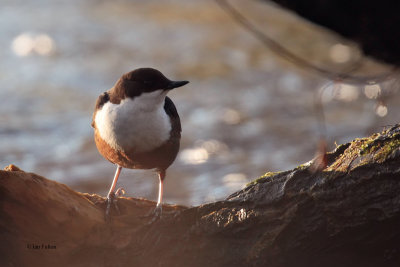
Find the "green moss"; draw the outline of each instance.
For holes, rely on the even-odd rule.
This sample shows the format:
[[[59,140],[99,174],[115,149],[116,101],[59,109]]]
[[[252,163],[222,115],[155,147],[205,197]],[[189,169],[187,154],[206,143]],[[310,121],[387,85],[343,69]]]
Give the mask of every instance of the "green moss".
[[[396,133],[394,134],[388,135],[387,136],[385,132],[382,136],[378,134],[373,135],[369,138],[365,139],[364,143],[361,145],[360,150],[360,155],[364,155],[368,154],[375,153],[374,158],[375,160],[379,160],[379,159],[383,160],[394,150],[399,147],[400,139],[400,134]],[[377,137],[381,137],[380,136],[382,137],[378,139]]]
[[[358,138],[352,141],[348,147],[344,150],[336,157],[334,162],[327,167],[326,171],[347,171],[354,168],[373,163],[380,163],[386,160],[393,152],[395,150],[400,147],[400,133],[396,132],[395,134],[386,131],[379,134],[378,133],[366,138]]]
[[[257,184],[264,181],[268,178],[280,173],[281,172],[268,172],[263,175],[247,184],[246,187],[248,186]]]
[[[329,154],[334,154],[338,153],[340,154],[344,152],[350,145],[350,143],[348,143],[337,145],[335,141],[336,146],[335,150],[331,152],[326,153]]]
[[[342,175],[341,173],[369,164],[378,163],[382,163],[393,154],[393,152],[400,148],[400,132],[397,127],[393,129],[372,135],[372,136],[364,138],[358,138],[349,143],[337,146],[335,150],[326,154],[329,161],[328,165],[324,170],[323,175],[328,175],[327,177],[331,178],[338,175]],[[272,177],[283,172],[268,172],[246,185],[249,186],[270,181]],[[307,162],[296,167],[296,170],[304,170],[310,168],[310,162]]]
[[[259,178],[258,179],[271,177],[275,175],[281,173],[279,172],[268,172],[266,173],[262,176]]]
[[[400,147],[400,135],[397,135],[396,138],[384,143],[384,146],[379,149],[374,157],[374,159],[378,161],[382,161],[386,159],[393,151]]]
[[[307,168],[310,167],[310,163],[311,165],[310,161],[305,163],[304,163],[300,165],[295,168],[297,170],[302,170]]]
[[[365,155],[370,153],[376,151],[377,147],[376,146],[375,140],[379,137],[379,134],[375,134],[367,138],[366,138],[359,139],[362,143],[360,147],[359,155]]]
[[[388,156],[390,156],[393,151],[400,147],[400,134],[396,133],[387,136],[385,132],[382,136],[377,134],[372,136],[364,141],[364,143],[360,146],[360,150],[359,155],[364,156],[369,155],[371,159],[375,162],[382,162],[386,160]],[[363,163],[365,164],[369,163],[370,159]],[[378,139],[379,135],[382,137]]]

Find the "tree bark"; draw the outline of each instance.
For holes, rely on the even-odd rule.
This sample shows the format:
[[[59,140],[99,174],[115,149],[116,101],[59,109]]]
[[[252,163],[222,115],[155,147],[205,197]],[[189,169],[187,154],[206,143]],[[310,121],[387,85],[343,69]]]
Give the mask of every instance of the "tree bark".
[[[326,156],[328,165],[323,171],[312,171],[314,160],[288,171],[277,173],[268,173],[224,200],[191,208],[165,204],[162,218],[153,222],[149,215],[156,203],[147,200],[123,197],[118,198],[119,214],[113,209],[111,222],[104,221],[105,197],[76,192],[64,185],[32,173],[25,172],[12,165],[0,172],[0,266],[269,266],[273,267],[288,266],[400,266],[400,124],[386,131],[339,146]]]

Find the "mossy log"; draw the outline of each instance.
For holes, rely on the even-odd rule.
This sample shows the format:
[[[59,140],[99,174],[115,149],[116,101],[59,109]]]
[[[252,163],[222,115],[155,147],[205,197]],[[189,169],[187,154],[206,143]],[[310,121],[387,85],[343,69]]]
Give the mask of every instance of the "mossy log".
[[[311,171],[314,160],[289,171],[268,174],[250,184],[244,189],[229,196],[226,200],[190,208],[181,206],[165,205],[163,216],[153,223],[148,215],[156,204],[148,200],[122,197],[118,199],[120,213],[113,212],[111,222],[104,222],[105,197],[76,192],[64,185],[32,173],[25,172],[11,165],[0,173],[0,266],[269,266],[273,267],[284,266],[400,266],[400,125],[396,125],[389,130],[339,146],[335,151],[326,154],[328,166],[322,171]]]

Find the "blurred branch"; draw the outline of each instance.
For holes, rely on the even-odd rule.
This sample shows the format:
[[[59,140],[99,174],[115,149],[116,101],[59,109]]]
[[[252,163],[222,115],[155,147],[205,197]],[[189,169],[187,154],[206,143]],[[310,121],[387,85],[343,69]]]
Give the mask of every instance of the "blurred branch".
[[[228,0],[215,0],[234,20],[252,34],[266,46],[278,55],[301,68],[305,68],[326,78],[333,81],[338,80],[355,84],[378,83],[391,78],[396,73],[397,69],[395,66],[390,72],[375,75],[359,76],[351,75],[351,72],[359,68],[362,63],[362,57],[354,64],[349,69],[339,72],[323,68],[308,61],[293,53],[272,38],[267,35],[250,22],[249,20],[230,4]]]
[[[400,66],[400,53],[398,47],[400,47],[400,28],[393,25],[400,25],[400,17],[397,12],[400,10],[400,1],[394,1],[352,0],[353,1],[342,0],[268,0],[281,6],[282,8],[287,9],[310,21],[333,31],[348,39],[352,40],[358,44],[362,50],[364,54],[396,66]]]

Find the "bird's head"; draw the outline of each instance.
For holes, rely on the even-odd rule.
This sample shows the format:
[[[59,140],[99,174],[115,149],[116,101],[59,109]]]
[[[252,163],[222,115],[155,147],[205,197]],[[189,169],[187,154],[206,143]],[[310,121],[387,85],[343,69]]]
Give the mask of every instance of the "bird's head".
[[[186,85],[189,81],[172,81],[167,78],[159,71],[155,69],[151,68],[139,68],[124,74],[120,78],[114,86],[115,87],[111,90],[122,99],[127,98],[143,98],[147,100],[153,99],[155,103],[163,101],[167,93],[172,89]]]

